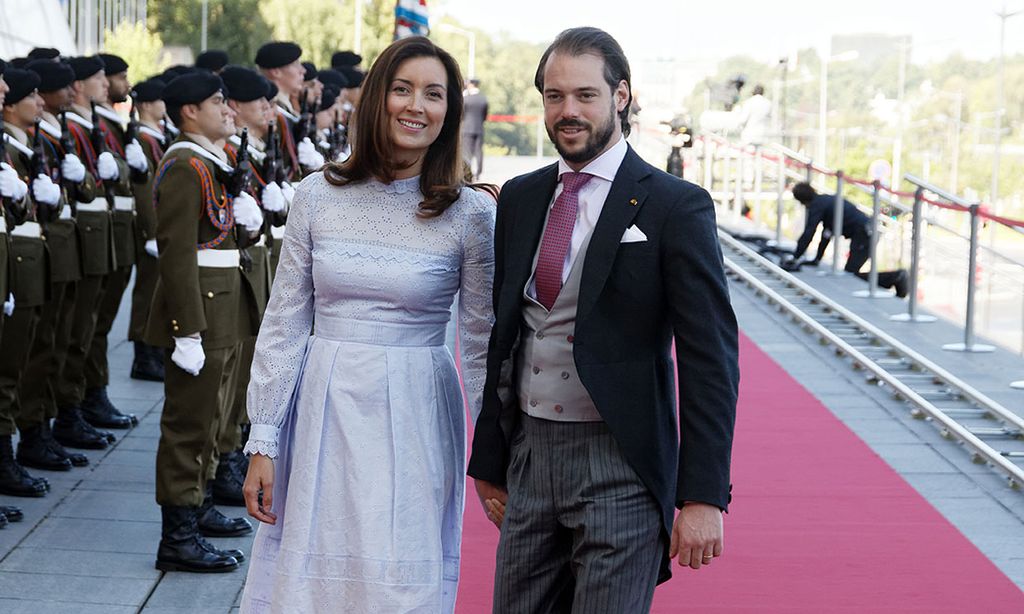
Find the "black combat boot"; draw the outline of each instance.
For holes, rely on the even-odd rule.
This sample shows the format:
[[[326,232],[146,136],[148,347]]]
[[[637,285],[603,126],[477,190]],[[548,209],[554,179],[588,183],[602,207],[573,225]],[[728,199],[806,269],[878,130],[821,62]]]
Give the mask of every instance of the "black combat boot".
[[[106,386],[87,389],[85,398],[80,407],[83,418],[91,425],[98,428],[128,429],[138,425],[138,420],[135,415],[122,413],[112,404],[108,396]]]
[[[244,552],[239,549],[221,549],[217,547],[200,535],[198,538],[203,548],[212,553],[222,556],[229,556],[236,559],[241,564],[245,559]]]
[[[198,533],[196,516],[197,508],[184,506],[162,506],[162,532],[155,567],[163,571],[180,571],[198,573],[212,573],[233,571],[239,567],[238,559],[214,550]]]
[[[42,425],[21,430],[17,451],[16,459],[23,466],[40,469],[56,471],[70,471],[72,467],[71,460],[56,453],[50,446],[48,441],[43,432]]]
[[[163,354],[160,348],[155,347],[136,340],[134,343],[134,358],[130,374],[130,378],[148,381],[160,382],[164,381],[164,377]]]
[[[31,477],[20,464],[15,460],[11,436],[0,436],[0,494],[25,497],[44,497],[48,489],[48,482]]]
[[[242,490],[246,471],[241,468],[246,456],[239,451],[234,451],[221,456],[214,480],[211,485],[213,500],[216,505],[245,506],[244,496]]]
[[[48,445],[54,453],[69,460],[74,467],[84,467],[89,465],[89,460],[87,456],[81,453],[67,450],[53,438],[52,432],[48,419],[42,429],[44,436],[47,440]]]
[[[0,529],[2,529],[6,527],[8,523],[8,519],[2,511],[0,511]]]
[[[207,537],[233,537],[246,535],[252,532],[252,526],[246,518],[228,518],[214,507],[210,484],[208,485],[203,503],[197,510],[197,522],[199,533]]]
[[[12,506],[0,505],[0,515],[5,516],[8,522],[19,522],[23,520],[24,516],[20,508]]]
[[[106,448],[116,440],[111,433],[97,430],[90,425],[83,419],[78,405],[59,409],[58,415],[53,424],[53,435],[55,440],[64,446],[72,448],[101,450]]]

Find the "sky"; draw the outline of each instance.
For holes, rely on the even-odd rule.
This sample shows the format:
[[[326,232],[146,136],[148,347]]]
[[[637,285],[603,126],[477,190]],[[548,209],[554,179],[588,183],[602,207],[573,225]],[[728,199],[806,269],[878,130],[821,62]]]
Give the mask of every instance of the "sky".
[[[973,59],[996,58],[999,50],[999,20],[995,15],[1005,6],[1009,12],[1024,11],[1024,0],[854,0],[845,3],[828,0],[551,0],[429,0],[435,23],[444,11],[466,25],[494,33],[506,31],[518,39],[549,42],[561,29],[588,24],[605,29],[619,40],[630,59],[670,59],[704,65],[733,55],[746,54],[771,63],[801,48],[813,47],[823,50],[832,34],[880,33],[912,36],[911,62],[936,61],[956,50]],[[1024,53],[1024,12],[1006,21],[1006,53]]]

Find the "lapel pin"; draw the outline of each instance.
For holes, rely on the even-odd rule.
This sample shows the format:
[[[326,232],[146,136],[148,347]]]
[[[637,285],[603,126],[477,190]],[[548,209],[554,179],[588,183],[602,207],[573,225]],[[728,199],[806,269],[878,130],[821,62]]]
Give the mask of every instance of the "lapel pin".
[[[639,203],[638,202],[636,198],[631,198],[629,202],[629,203],[631,206],[635,206]]]

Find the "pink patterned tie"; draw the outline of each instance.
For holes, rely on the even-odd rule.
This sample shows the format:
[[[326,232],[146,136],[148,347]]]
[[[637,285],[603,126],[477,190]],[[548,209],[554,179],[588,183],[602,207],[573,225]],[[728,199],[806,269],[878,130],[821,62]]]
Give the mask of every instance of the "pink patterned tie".
[[[553,307],[562,286],[562,275],[566,255],[570,247],[573,230],[576,221],[579,202],[578,193],[591,179],[592,175],[582,173],[568,172],[560,176],[563,187],[550,212],[541,244],[535,276],[537,297],[539,302],[549,310]]]

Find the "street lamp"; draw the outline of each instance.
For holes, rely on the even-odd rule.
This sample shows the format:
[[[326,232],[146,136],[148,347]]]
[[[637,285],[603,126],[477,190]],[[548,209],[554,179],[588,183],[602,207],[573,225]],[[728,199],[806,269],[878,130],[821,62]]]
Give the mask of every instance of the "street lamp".
[[[457,34],[467,37],[469,45],[468,58],[468,79],[472,79],[476,77],[475,68],[475,55],[476,37],[475,32],[446,23],[440,23],[435,27],[440,30]]]
[[[828,65],[832,62],[852,61],[859,57],[859,52],[856,50],[850,50],[830,57],[828,56],[823,57],[821,61],[821,68],[819,102],[819,129],[817,149],[817,160],[823,165],[827,164],[826,160],[827,110],[827,93]]]
[[[1006,21],[1011,17],[1024,13],[1024,8],[1008,13],[1004,3],[1002,11],[996,14],[1000,19],[1000,43],[998,65],[997,106],[995,118],[995,137],[990,201],[993,208],[997,206],[999,183],[998,174],[999,176],[1002,133],[1002,116],[1005,112],[1004,89],[1004,66]]]

